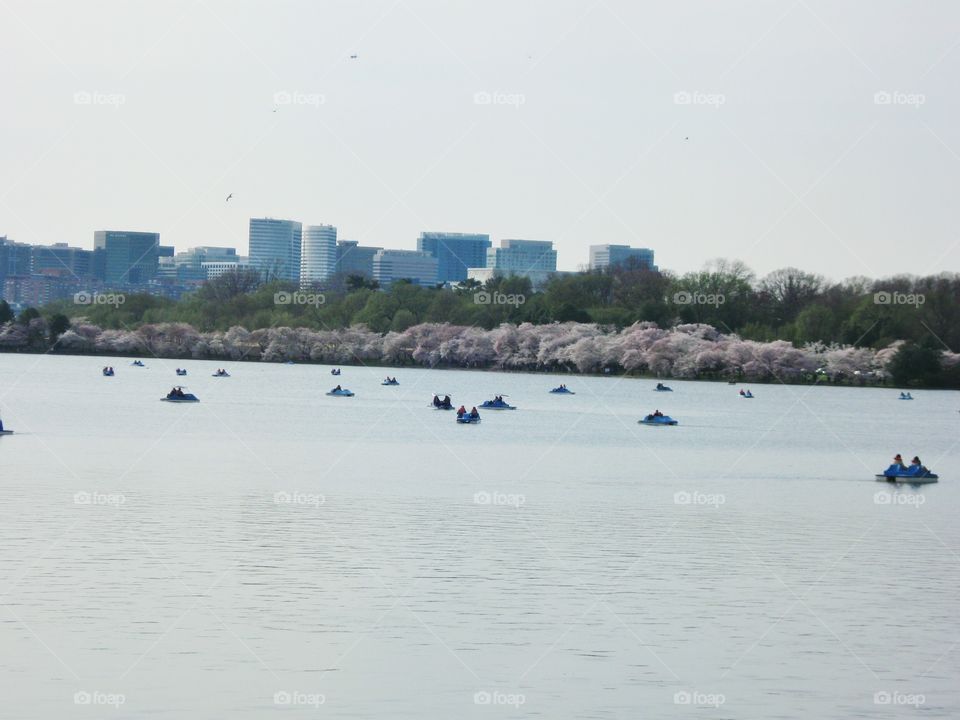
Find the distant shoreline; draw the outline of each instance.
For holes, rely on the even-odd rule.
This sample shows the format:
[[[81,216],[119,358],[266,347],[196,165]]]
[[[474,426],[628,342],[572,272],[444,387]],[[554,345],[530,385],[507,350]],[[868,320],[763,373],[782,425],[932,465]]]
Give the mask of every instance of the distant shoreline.
[[[728,379],[720,377],[672,377],[625,371],[597,372],[583,372],[569,369],[547,368],[540,369],[443,365],[428,366],[414,363],[400,364],[343,362],[337,363],[307,360],[266,360],[248,357],[235,358],[217,357],[204,358],[109,352],[91,352],[56,350],[18,350],[0,349],[0,355],[48,355],[56,357],[116,358],[128,361],[140,360],[175,364],[193,362],[261,364],[280,365],[289,364],[322,367],[398,370],[468,371],[528,375],[568,377],[621,378],[654,382],[717,383],[731,385]],[[831,381],[824,379],[736,379],[732,386],[752,385],[821,386],[828,387],[873,388],[896,390],[956,390],[952,388],[908,386],[898,386],[891,383]]]
[[[898,341],[880,349],[815,343],[797,347],[783,339],[765,342],[744,339],[701,323],[662,328],[653,322],[638,323],[622,329],[576,322],[541,325],[504,323],[492,329],[445,323],[421,323],[402,331],[376,332],[362,325],[330,330],[284,327],[273,327],[249,331],[237,325],[225,331],[200,332],[186,323],[143,324],[135,329],[104,329],[84,321],[74,322],[51,341],[44,319],[36,318],[28,325],[9,323],[0,329],[0,352],[166,360],[182,363],[191,361],[295,363],[325,366],[485,370],[566,376],[623,376],[665,381],[673,380],[727,382],[735,385],[766,384],[900,387],[941,387],[954,385],[939,381],[960,371],[960,355],[942,351],[923,359],[941,367],[939,374],[905,378],[890,371],[903,349],[916,350]]]

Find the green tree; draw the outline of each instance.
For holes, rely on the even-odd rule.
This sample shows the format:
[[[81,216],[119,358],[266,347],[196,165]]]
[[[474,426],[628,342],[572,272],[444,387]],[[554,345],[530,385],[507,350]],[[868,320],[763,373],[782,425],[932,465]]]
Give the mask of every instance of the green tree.
[[[416,323],[416,317],[411,311],[405,308],[400,308],[394,315],[390,327],[391,331],[402,332]]]
[[[26,307],[20,314],[17,319],[17,322],[22,325],[28,325],[33,320],[41,317],[40,313],[36,308],[30,307]]]
[[[51,315],[48,321],[48,332],[51,345],[54,345],[59,340],[60,336],[70,328],[71,322],[67,316],[61,313]]]
[[[899,349],[892,359],[888,368],[895,384],[901,386],[935,386],[939,384],[941,372],[941,351],[929,343],[919,344],[912,342],[906,342]]]

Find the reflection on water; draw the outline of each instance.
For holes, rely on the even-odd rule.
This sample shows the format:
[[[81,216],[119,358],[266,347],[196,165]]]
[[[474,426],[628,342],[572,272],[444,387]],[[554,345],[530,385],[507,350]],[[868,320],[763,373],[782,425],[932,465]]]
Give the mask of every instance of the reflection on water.
[[[914,403],[896,403],[896,390],[754,386],[757,399],[744,403],[727,384],[672,382],[672,395],[653,394],[651,381],[568,377],[575,396],[548,395],[557,377],[452,371],[394,370],[400,387],[380,387],[385,370],[346,367],[336,382],[320,367],[238,364],[228,379],[209,378],[215,363],[148,361],[142,370],[123,360],[0,355],[0,412],[17,435],[0,439],[0,635],[5,717],[267,717],[281,708],[292,717],[579,717],[883,718],[960,716],[955,614],[958,583],[956,393],[917,392]],[[920,455],[944,480],[921,489],[887,487],[871,480],[895,452]],[[470,406],[502,393],[520,410],[485,414],[482,426],[458,426],[450,414],[426,407],[435,391]],[[196,406],[158,402],[174,383],[177,364],[189,367],[188,389],[202,399]],[[643,427],[635,421],[657,408],[681,421],[676,428]],[[358,393],[353,399],[324,396],[337,382]],[[104,363],[118,368],[114,379],[99,375]]]

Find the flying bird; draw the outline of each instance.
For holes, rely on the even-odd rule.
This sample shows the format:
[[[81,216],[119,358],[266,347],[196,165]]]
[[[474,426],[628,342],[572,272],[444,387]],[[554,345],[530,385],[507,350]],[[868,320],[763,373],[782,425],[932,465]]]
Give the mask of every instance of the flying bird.
[[[225,202],[230,200],[233,196],[233,195],[231,192],[226,198]]]

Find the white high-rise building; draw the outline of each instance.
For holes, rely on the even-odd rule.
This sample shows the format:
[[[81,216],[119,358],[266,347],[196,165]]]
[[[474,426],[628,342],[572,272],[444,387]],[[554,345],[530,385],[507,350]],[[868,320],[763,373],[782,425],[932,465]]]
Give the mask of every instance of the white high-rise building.
[[[298,282],[300,278],[302,227],[301,222],[268,218],[251,218],[249,224],[249,264],[260,272],[266,280],[282,280]]]
[[[331,225],[304,225],[302,231],[302,243],[300,273],[300,281],[302,285],[326,280],[335,273],[337,257],[337,228]]]

